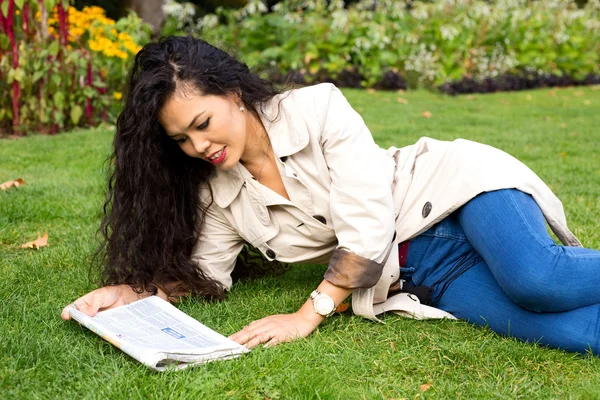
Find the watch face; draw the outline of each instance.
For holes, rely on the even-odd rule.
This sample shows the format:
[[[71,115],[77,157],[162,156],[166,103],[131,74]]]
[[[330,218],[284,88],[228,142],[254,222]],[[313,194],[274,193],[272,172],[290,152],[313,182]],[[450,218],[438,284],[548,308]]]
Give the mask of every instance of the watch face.
[[[334,308],[334,303],[332,299],[328,297],[324,296],[320,296],[314,301],[314,306],[317,312],[322,315],[326,315],[332,312]]]

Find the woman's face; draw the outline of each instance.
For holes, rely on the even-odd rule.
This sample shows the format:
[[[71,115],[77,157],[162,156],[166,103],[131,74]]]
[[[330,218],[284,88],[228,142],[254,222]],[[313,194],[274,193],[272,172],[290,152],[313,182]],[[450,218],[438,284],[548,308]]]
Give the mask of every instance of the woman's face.
[[[179,89],[176,94],[168,100],[159,113],[159,121],[167,133],[180,147],[188,156],[202,159],[224,170],[231,169],[241,160],[247,144],[248,134],[248,111],[240,111],[241,100],[235,95],[221,96],[197,94],[190,91],[184,94]]]

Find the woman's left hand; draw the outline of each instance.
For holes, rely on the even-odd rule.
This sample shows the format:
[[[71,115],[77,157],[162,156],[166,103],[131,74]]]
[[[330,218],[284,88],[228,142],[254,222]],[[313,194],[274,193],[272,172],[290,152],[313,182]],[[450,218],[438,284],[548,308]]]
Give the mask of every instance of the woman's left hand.
[[[299,312],[291,314],[285,314],[269,316],[252,322],[241,330],[229,337],[233,340],[249,349],[263,343],[265,347],[270,347],[285,342],[290,342],[299,338],[307,337],[318,325],[320,321],[307,319]]]

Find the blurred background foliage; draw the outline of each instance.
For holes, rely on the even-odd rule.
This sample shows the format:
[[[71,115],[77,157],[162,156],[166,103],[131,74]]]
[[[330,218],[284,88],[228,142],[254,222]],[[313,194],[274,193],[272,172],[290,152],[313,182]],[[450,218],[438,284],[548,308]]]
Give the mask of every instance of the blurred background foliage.
[[[194,35],[234,53],[258,72],[278,83],[292,82],[306,84],[327,81],[343,86],[387,89],[428,88],[454,94],[600,83],[600,0],[441,0],[419,1],[368,0],[354,1],[297,0],[271,1],[250,0],[202,1],[147,0],[0,0],[0,89],[11,95],[0,98],[0,134],[20,135],[32,131],[54,133],[75,127],[116,121],[128,69],[134,55],[148,41],[161,35]]]

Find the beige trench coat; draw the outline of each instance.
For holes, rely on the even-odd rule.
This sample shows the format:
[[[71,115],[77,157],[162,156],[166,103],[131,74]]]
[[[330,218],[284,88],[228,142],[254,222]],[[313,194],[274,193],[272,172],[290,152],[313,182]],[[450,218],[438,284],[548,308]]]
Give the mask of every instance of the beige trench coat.
[[[283,182],[290,197],[289,201],[255,181],[250,173],[240,164],[228,171],[217,170],[210,180],[213,201],[205,187],[201,192],[202,202],[210,204],[201,235],[192,255],[201,270],[230,289],[231,272],[245,241],[259,249],[266,258],[292,263],[328,263],[325,279],[339,286],[353,289],[353,312],[374,320],[381,311],[390,287],[399,277],[397,244],[417,236],[480,193],[505,188],[516,188],[533,196],[558,238],[567,245],[581,246],[576,237],[568,230],[562,204],[536,174],[513,157],[492,147],[465,140],[445,142],[423,137],[414,145],[398,149],[393,147],[386,151],[377,146],[364,122],[333,84],[319,85],[293,90],[275,98],[264,107],[262,121],[268,133]]]

